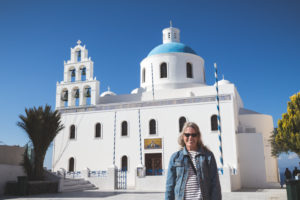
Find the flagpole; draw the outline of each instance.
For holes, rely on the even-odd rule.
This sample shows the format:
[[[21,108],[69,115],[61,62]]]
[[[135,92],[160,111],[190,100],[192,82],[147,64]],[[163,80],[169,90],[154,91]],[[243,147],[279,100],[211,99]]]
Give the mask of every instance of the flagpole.
[[[221,169],[220,170],[222,175],[224,173],[223,169],[224,165],[223,158],[222,141],[222,137],[221,120],[220,112],[219,97],[219,93],[218,82],[217,65],[218,64],[214,63],[215,75],[215,84],[217,96],[216,94],[217,107],[218,115],[217,114],[218,124],[218,135],[219,145],[220,161],[221,165]]]

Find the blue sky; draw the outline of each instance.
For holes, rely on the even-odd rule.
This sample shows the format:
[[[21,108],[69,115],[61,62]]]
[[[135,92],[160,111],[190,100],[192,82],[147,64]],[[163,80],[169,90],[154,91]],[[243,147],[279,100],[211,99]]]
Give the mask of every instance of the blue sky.
[[[300,56],[300,1],[294,0],[247,0],[241,1],[187,0],[183,1],[133,0],[117,0],[30,1],[0,0],[0,61],[2,75],[0,81],[1,87],[0,110],[0,141],[8,145],[24,145],[28,140],[26,134],[16,126],[19,114],[23,114],[25,107],[30,107],[48,104],[55,108],[56,82],[63,80],[63,61],[69,59],[71,47],[75,46],[78,39],[86,46],[94,63],[94,74],[101,83],[101,92],[106,91],[108,85],[114,93],[121,94],[130,93],[132,89],[139,87],[139,64],[153,48],[162,42],[162,29],[169,26],[169,21],[173,20],[173,26],[181,29],[181,42],[191,46],[205,61],[207,84],[214,84],[213,62],[218,62],[219,75],[235,84],[244,102],[246,108],[262,113],[272,115],[276,126],[277,121],[286,110],[287,102],[290,96],[299,91]],[[51,154],[47,154],[46,166],[50,166]],[[284,156],[279,161],[288,160],[288,156]],[[295,162],[300,161],[297,157]]]

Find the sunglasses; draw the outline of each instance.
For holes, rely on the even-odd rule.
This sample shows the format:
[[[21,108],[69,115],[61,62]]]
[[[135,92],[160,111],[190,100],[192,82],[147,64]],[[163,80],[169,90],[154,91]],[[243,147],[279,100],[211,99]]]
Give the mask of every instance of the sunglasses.
[[[187,137],[187,138],[191,136],[192,137],[197,137],[197,134],[195,133],[189,134],[191,133],[184,133],[185,137]]]

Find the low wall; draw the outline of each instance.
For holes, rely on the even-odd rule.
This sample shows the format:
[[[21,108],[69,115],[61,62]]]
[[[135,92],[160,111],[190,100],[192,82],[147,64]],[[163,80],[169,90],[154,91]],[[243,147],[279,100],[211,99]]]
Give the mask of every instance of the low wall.
[[[18,165],[12,165],[4,164],[0,164],[0,195],[3,195],[5,187],[7,181],[17,181],[17,177],[20,176],[24,176],[25,174],[23,170],[23,167]]]
[[[113,190],[117,188],[116,186],[117,182],[117,177],[116,173],[117,169],[115,168],[109,168],[107,171],[107,172],[106,176],[100,177],[83,177],[91,183],[95,185],[100,190]]]
[[[163,176],[150,176],[140,177],[136,177],[136,183],[135,190],[140,191],[150,191],[161,192],[165,192],[166,184],[166,176],[162,175]]]

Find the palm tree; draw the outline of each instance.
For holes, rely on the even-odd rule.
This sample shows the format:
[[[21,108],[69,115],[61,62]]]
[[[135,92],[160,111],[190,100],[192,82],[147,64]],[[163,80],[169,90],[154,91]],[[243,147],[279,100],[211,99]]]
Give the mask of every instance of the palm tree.
[[[33,145],[34,151],[33,174],[32,180],[43,180],[43,174],[44,170],[43,168],[43,164],[47,149],[55,137],[64,127],[60,120],[61,118],[60,114],[57,110],[53,111],[51,110],[51,106],[47,105],[44,108],[41,106],[37,108],[35,107],[29,109],[25,108],[26,115],[18,115],[21,121],[17,122],[17,125],[26,131]]]

